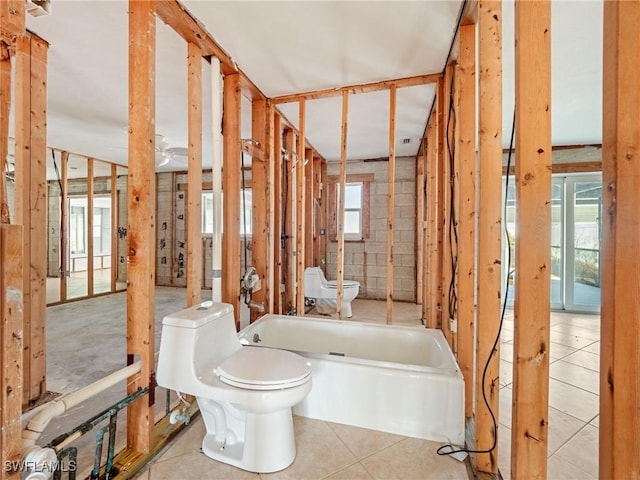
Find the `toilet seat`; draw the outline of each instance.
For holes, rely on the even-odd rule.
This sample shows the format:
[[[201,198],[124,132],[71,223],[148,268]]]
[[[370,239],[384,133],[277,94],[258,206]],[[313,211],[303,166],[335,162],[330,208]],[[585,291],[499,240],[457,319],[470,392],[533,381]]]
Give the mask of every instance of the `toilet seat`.
[[[343,281],[343,288],[359,286],[359,282],[355,281],[350,281],[346,280],[348,281]],[[337,280],[330,280],[332,281],[327,281],[327,287],[329,288],[336,289],[337,287]]]
[[[311,372],[311,367],[302,357],[289,351],[263,347],[243,346],[232,355],[226,359],[216,368],[215,373],[226,384],[240,388],[251,390],[274,390],[294,387],[307,382]]]

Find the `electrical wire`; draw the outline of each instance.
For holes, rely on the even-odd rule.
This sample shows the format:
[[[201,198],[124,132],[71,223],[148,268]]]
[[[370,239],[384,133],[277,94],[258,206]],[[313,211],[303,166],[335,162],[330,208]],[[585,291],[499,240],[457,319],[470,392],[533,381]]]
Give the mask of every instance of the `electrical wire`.
[[[458,226],[456,217],[455,202],[455,143],[450,137],[455,131],[457,121],[454,102],[455,68],[453,68],[451,77],[450,94],[449,111],[446,128],[446,135],[447,150],[449,154],[450,176],[449,175],[450,193],[449,237],[449,245],[451,253],[451,278],[449,286],[448,303],[449,301],[449,318],[457,318],[457,312],[458,300],[455,281],[458,264]],[[454,253],[454,245],[455,247],[455,256]]]
[[[449,455],[457,453],[466,453],[481,454],[490,453],[496,448],[497,442],[497,419],[488,401],[485,387],[487,371],[491,361],[497,350],[503,326],[506,309],[509,290],[509,284],[508,277],[511,267],[510,235],[505,221],[503,222],[505,235],[509,246],[507,253],[507,278],[501,312],[499,327],[491,350],[484,366],[482,377],[482,395],[484,403],[491,417],[493,425],[493,438],[492,445],[489,449],[479,450],[462,448],[456,449],[452,444],[445,444],[438,448],[436,452],[439,455]],[[503,218],[506,218],[507,201],[509,186],[510,171],[513,149],[515,130],[515,110],[514,112],[509,149],[507,163],[507,170],[505,186],[505,197],[503,207]]]

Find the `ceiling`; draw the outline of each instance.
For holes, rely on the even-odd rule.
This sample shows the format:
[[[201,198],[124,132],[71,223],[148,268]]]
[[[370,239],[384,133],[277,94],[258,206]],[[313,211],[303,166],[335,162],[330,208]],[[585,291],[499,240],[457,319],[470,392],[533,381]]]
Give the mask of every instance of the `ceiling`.
[[[430,1],[183,1],[185,5],[265,95],[269,97],[438,72],[442,71],[450,48],[462,2],[458,0]],[[123,165],[127,164],[128,78],[127,2],[122,0],[96,1],[52,0],[52,15],[36,18],[28,16],[28,28],[50,42],[48,69],[48,145]],[[601,143],[602,2],[598,1],[565,1],[553,1],[552,11],[553,77],[553,145]],[[186,43],[159,20],[157,30],[157,76],[156,133],[163,135],[169,147],[183,147],[187,144],[186,79]],[[348,159],[385,157],[388,153],[389,93],[385,91],[349,96]],[[432,85],[398,89],[396,154],[415,156],[435,93]],[[341,97],[307,101],[307,138],[328,161],[339,159],[341,111]],[[504,144],[508,143],[513,111],[513,2],[505,2],[503,16],[504,114]],[[243,99],[242,138],[250,138],[251,104]],[[280,105],[281,112],[296,126],[298,121],[298,107],[295,103]],[[210,132],[210,93],[205,87],[205,132]],[[162,169],[185,169],[182,159],[177,159]],[[205,158],[211,150],[206,134]],[[205,86],[211,80],[205,67]]]

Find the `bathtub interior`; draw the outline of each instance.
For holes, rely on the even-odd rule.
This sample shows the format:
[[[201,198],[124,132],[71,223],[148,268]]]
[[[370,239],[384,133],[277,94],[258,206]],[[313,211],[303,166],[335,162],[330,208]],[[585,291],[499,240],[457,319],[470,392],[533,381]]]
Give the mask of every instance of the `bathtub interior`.
[[[448,348],[440,331],[435,331],[419,326],[394,326],[303,317],[305,318],[268,314],[239,333],[242,343],[278,348],[307,353],[331,355],[337,357],[361,359],[407,365],[436,368],[455,367],[455,360],[448,355]]]

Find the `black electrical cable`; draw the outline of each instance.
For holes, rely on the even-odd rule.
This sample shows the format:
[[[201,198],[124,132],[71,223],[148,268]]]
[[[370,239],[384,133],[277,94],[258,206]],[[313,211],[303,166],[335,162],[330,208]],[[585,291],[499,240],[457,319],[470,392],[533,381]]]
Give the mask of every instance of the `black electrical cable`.
[[[62,199],[64,195],[63,186],[62,184],[60,172],[56,161],[55,152],[52,148],[51,150],[53,161],[54,168],[60,190],[60,195]],[[58,270],[59,277],[66,276],[62,269],[64,255],[67,254],[60,249],[60,266]],[[63,220],[62,214],[60,217],[60,237],[61,237],[64,229]],[[62,241],[62,238],[59,239]]]
[[[485,405],[492,419],[493,427],[493,440],[491,448],[483,450],[478,450],[462,448],[457,449],[451,444],[443,445],[436,450],[438,455],[450,455],[456,453],[470,453],[479,454],[490,453],[496,448],[497,442],[497,420],[487,398],[485,385],[486,381],[486,376],[489,365],[496,351],[499,342],[504,321],[509,290],[509,284],[508,277],[511,267],[510,236],[505,222],[503,222],[505,234],[509,247],[507,251],[507,278],[501,312],[499,327],[492,348],[484,366],[482,377],[482,394]],[[509,184],[510,171],[513,149],[515,129],[515,110],[514,112],[507,164],[507,172],[505,186],[505,197],[503,207],[503,218],[507,218],[506,213]],[[450,449],[445,452],[444,449]]]
[[[448,297],[449,307],[449,318],[457,318],[457,312],[458,300],[455,285],[455,281],[458,264],[458,260],[457,256],[458,250],[458,234],[455,205],[455,142],[451,141],[450,135],[455,131],[457,121],[454,102],[455,68],[452,71],[450,90],[449,112],[447,120],[446,131],[446,135],[447,150],[449,154],[450,174],[449,182],[450,186],[450,205],[449,228],[449,245],[451,253],[451,280],[449,286],[449,293]],[[455,256],[454,253],[454,244],[455,246]]]

